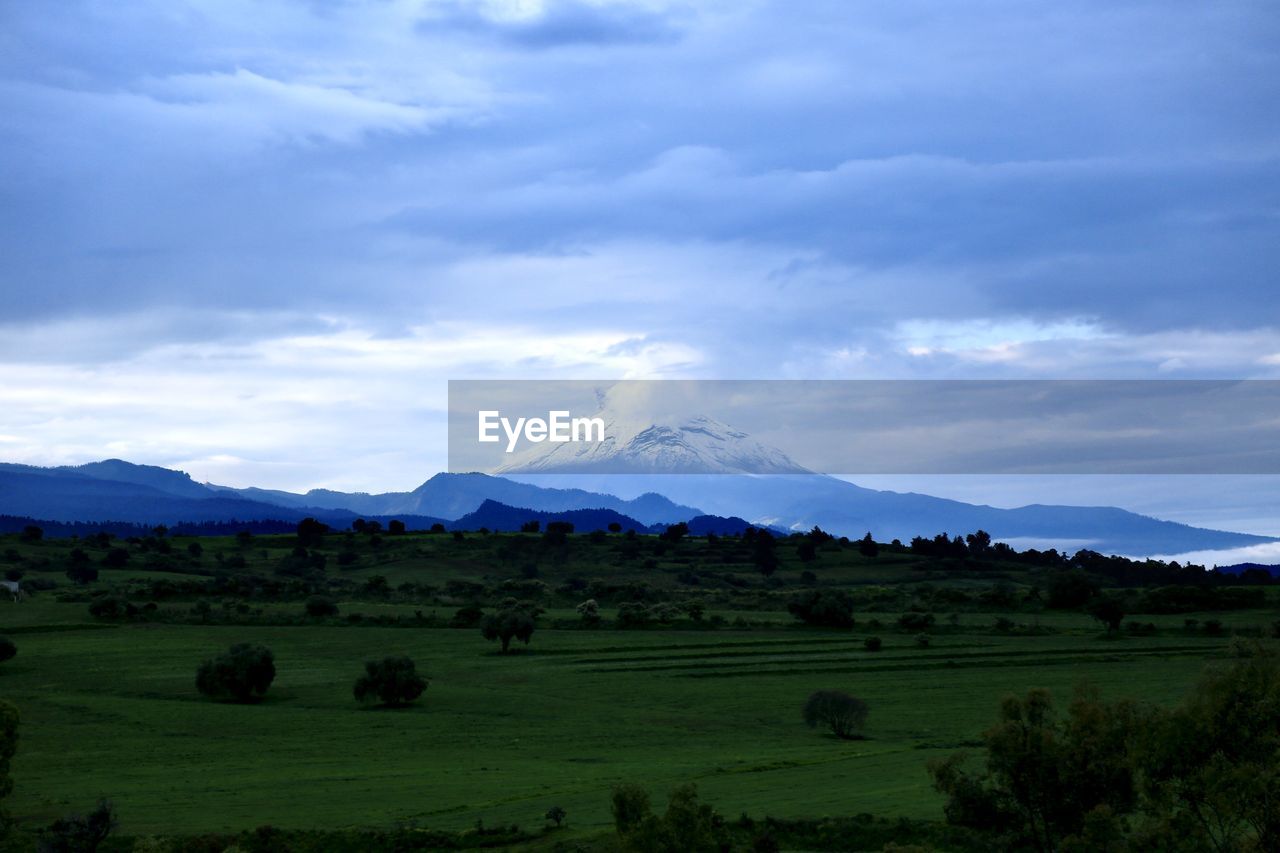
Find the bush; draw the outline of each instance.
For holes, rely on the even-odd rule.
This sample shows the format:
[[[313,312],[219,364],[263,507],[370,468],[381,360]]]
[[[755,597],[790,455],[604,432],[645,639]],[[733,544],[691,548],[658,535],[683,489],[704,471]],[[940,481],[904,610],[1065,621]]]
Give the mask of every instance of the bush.
[[[897,623],[900,628],[907,631],[923,631],[933,626],[935,619],[934,615],[930,613],[909,612],[903,614],[898,618]]]
[[[359,677],[354,684],[353,693],[357,701],[366,702],[376,698],[382,705],[389,707],[401,707],[414,702],[428,687],[428,680],[417,674],[414,662],[406,656],[391,656],[379,661],[370,661],[365,664],[365,674]]]
[[[210,698],[245,703],[258,700],[265,694],[276,674],[273,656],[270,650],[260,645],[242,643],[231,646],[225,653],[205,661],[197,670],[196,685],[200,693]]]
[[[881,650],[882,646],[882,641],[880,637],[873,636],[865,639],[864,644],[865,649],[870,652],[877,652]]]
[[[317,595],[309,597],[305,604],[305,610],[307,615],[313,618],[319,618],[334,617],[339,614],[339,609],[336,603],[332,599],[322,596]]]
[[[928,648],[931,643],[931,638],[929,634],[925,633],[920,633],[915,636],[914,640],[917,647],[922,648]]]
[[[803,707],[802,715],[806,724],[812,728],[821,725],[827,726],[835,736],[841,739],[858,739],[865,724],[868,713],[868,706],[864,701],[841,691],[831,690],[820,690],[810,694]]]
[[[852,598],[847,592],[836,590],[808,590],[794,596],[788,604],[788,611],[798,619],[809,625],[843,628],[854,627],[853,604]]]
[[[0,662],[4,662],[13,658],[17,653],[17,647],[8,637],[0,637]]]
[[[552,821],[556,824],[557,828],[561,826],[567,815],[565,810],[561,807],[557,805],[551,807],[544,815],[545,819]]]
[[[77,585],[84,585],[96,581],[99,576],[99,570],[95,567],[82,563],[75,563],[66,569],[65,574],[67,578]]]
[[[101,562],[103,566],[110,568],[122,568],[127,565],[130,559],[130,552],[124,548],[117,547],[109,550],[103,558]]]
[[[137,614],[137,608],[119,595],[108,595],[92,600],[88,606],[88,612],[96,618],[105,619],[117,619],[129,617]]]
[[[102,799],[92,811],[85,815],[72,815],[59,819],[41,833],[39,849],[42,853],[95,853],[117,825],[114,808],[110,800]]]

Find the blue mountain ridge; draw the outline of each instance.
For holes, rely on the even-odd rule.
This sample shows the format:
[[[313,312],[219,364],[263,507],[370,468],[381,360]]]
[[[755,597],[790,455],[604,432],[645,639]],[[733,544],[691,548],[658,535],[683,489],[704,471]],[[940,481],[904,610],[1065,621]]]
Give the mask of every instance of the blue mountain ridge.
[[[342,528],[355,518],[401,518],[414,527],[456,523],[488,501],[527,512],[562,513],[579,510],[610,510],[633,521],[637,531],[708,515],[783,529],[808,529],[816,525],[834,534],[859,537],[870,530],[879,541],[945,532],[960,534],[982,529],[1003,540],[1034,539],[1068,548],[1087,546],[1103,552],[1140,555],[1234,548],[1278,540],[1269,537],[1200,528],[1152,518],[1114,507],[1027,506],[1007,510],[917,494],[873,490],[823,475],[656,475],[643,480],[648,489],[632,500],[584,488],[582,478],[552,474],[518,480],[479,474],[438,473],[413,491],[376,494],[313,490],[304,494],[262,489],[237,489],[196,482],[183,472],[112,459],[86,465],[48,468],[0,463],[0,514],[63,522],[106,521],[149,524],[211,521],[296,521],[308,515]]]

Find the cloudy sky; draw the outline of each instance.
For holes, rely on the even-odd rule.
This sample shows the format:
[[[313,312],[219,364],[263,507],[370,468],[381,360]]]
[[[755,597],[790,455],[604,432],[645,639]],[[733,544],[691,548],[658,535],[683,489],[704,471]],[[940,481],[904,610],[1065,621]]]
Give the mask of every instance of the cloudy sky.
[[[410,488],[443,467],[447,378],[1280,378],[1280,13],[1272,0],[1228,2],[808,2],[616,0],[312,0],[268,3],[245,0],[2,0],[0,13],[0,459],[50,465],[112,456],[185,468],[199,479],[277,487]]]

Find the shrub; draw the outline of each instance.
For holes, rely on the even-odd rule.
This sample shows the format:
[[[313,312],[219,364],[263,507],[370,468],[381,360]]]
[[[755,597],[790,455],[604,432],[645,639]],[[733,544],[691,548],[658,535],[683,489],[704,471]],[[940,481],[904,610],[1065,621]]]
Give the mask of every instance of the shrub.
[[[579,615],[583,625],[593,627],[599,625],[601,618],[598,604],[595,599],[588,599],[577,606],[576,611]]]
[[[821,725],[828,727],[835,736],[841,739],[857,739],[865,724],[868,713],[868,706],[864,701],[841,691],[831,690],[819,690],[810,695],[803,706],[802,715],[805,722],[811,728]]]
[[[0,662],[8,661],[14,657],[17,653],[17,647],[8,637],[0,637]]]
[[[339,609],[336,603],[331,599],[324,596],[315,595],[308,598],[305,604],[305,610],[308,616],[315,618],[320,618],[333,617],[339,615]]]
[[[120,547],[116,547],[109,550],[103,558],[101,562],[103,566],[110,568],[122,568],[127,565],[130,559],[130,554],[128,550]]]
[[[357,701],[366,702],[376,698],[382,705],[389,707],[400,707],[412,703],[424,692],[428,685],[427,679],[418,674],[414,662],[406,656],[391,656],[379,661],[370,661],[365,664],[365,674],[359,677],[354,684],[353,693]]]
[[[99,572],[97,568],[83,563],[75,563],[66,569],[65,573],[66,577],[74,583],[80,585],[84,585],[96,581],[99,576]]]
[[[928,648],[931,642],[931,638],[929,634],[925,633],[920,633],[915,636],[914,640],[917,647],[922,648]]]
[[[881,637],[873,636],[865,639],[864,642],[864,646],[867,651],[874,652],[880,651],[882,647],[882,642]]]
[[[246,643],[232,645],[227,652],[205,661],[197,670],[196,685],[200,693],[210,698],[245,703],[255,701],[263,696],[274,679],[276,673],[272,652],[264,646]]]
[[[92,811],[85,815],[70,815],[56,821],[41,833],[40,853],[95,853],[117,825],[114,808],[109,800],[101,799]]]
[[[88,606],[88,612],[96,618],[107,619],[118,619],[136,615],[138,609],[119,595],[108,595],[92,600]]]
[[[565,810],[561,807],[557,805],[551,807],[544,815],[545,819],[552,821],[560,828],[567,815]]]
[[[854,624],[852,597],[846,592],[838,590],[807,590],[794,596],[788,604],[788,611],[798,619],[810,625],[843,628],[851,628]]]
[[[931,613],[908,612],[903,614],[898,618],[897,623],[901,629],[909,631],[922,631],[932,627],[935,621],[935,616]]]
[[[457,610],[450,621],[449,626],[455,628],[473,628],[480,624],[484,616],[483,610],[475,605],[467,605]]]

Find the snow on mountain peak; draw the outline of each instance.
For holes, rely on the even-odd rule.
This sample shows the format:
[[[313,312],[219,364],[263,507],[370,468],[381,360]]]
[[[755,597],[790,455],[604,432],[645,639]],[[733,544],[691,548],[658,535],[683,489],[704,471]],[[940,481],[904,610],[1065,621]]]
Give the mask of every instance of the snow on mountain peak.
[[[637,415],[632,407],[612,408],[608,395],[602,395],[602,409],[594,415],[605,421],[605,440],[597,443],[536,444],[514,454],[510,462],[497,469],[496,473],[642,473],[655,474],[722,473],[745,474],[812,473],[792,460],[780,450],[757,441],[741,430],[704,415],[665,419],[656,422]]]

